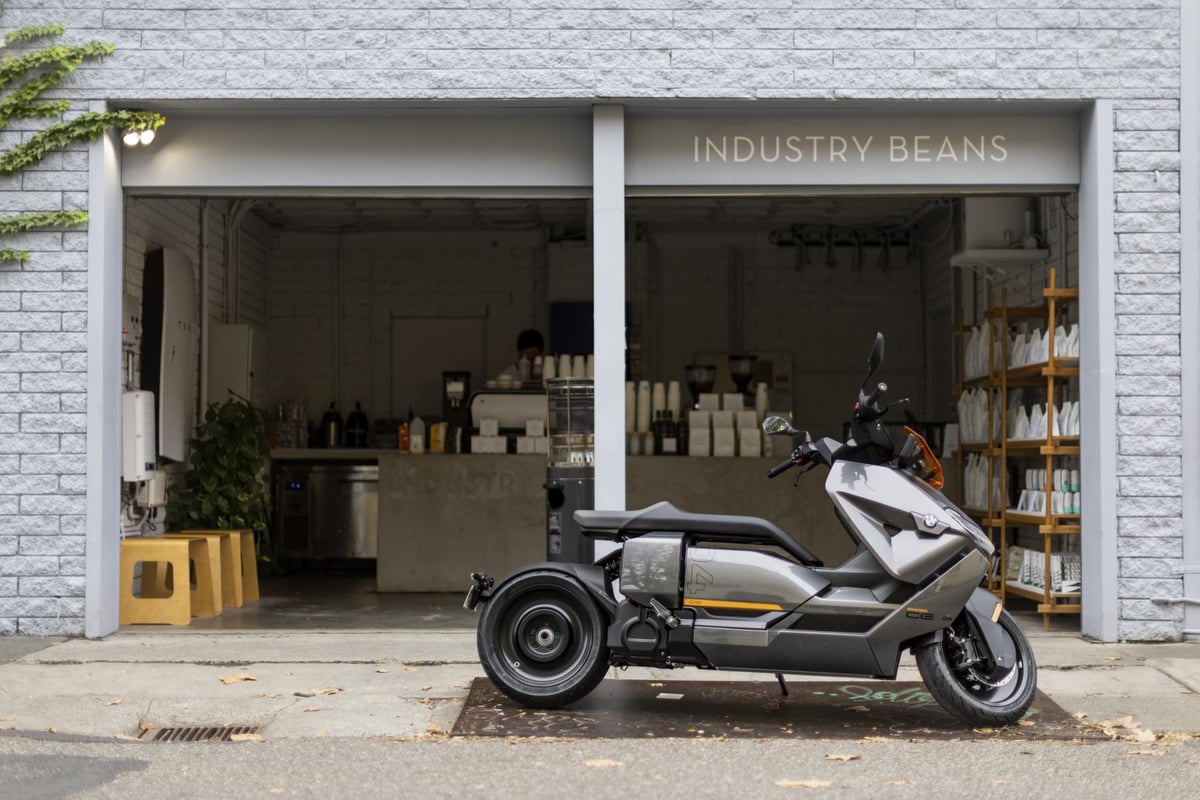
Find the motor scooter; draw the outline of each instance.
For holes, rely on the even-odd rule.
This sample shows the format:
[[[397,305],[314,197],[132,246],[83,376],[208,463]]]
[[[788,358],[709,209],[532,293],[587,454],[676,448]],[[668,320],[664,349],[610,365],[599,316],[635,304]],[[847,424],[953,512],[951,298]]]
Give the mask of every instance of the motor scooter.
[[[687,513],[664,501],[637,511],[575,511],[585,536],[619,543],[620,547],[591,564],[543,563],[526,566],[499,580],[474,572],[464,607],[483,605],[476,639],[482,667],[498,689],[522,705],[555,709],[581,699],[597,686],[610,666],[682,667],[774,673],[785,691],[784,674],[831,675],[894,680],[903,650],[911,650],[927,690],[950,714],[975,726],[1012,724],[1027,712],[1036,691],[1036,662],[1027,638],[996,596],[981,586],[991,566],[995,548],[982,529],[940,492],[943,469],[923,437],[911,428],[898,452],[880,419],[907,399],[880,407],[887,384],[866,388],[884,358],[884,337],[877,334],[853,411],[848,442],[813,438],[776,415],[763,420],[764,433],[789,435],[796,446],[790,457],[767,472],[770,479],[792,469],[828,468],[825,487],[839,520],[858,548],[842,565],[831,568],[777,525],[757,517]]]

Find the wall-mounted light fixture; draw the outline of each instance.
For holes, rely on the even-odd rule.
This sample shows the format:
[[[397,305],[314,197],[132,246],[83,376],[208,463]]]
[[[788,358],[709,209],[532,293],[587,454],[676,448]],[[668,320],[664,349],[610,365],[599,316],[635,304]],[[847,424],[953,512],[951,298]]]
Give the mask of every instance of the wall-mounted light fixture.
[[[140,130],[130,128],[126,130],[122,137],[122,141],[126,146],[149,145],[155,140],[155,131],[151,128],[147,128]]]

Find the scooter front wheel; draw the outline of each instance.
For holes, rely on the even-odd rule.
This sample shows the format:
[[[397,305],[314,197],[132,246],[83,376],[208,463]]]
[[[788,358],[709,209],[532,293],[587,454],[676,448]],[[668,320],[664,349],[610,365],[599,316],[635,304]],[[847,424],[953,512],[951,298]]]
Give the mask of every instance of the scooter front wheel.
[[[1031,646],[1016,622],[1007,611],[1002,611],[997,621],[1015,646],[1016,664],[1008,670],[998,668],[990,670],[981,662],[968,663],[967,654],[976,652],[983,646],[972,641],[975,637],[963,614],[944,633],[941,641],[927,644],[916,651],[917,666],[928,690],[945,710],[967,723],[978,726],[999,726],[1011,724],[1023,717],[1032,703],[1036,689],[1036,664]]]
[[[496,589],[484,606],[479,622],[477,644],[482,666],[497,688],[517,702],[531,708],[559,708],[582,698],[596,687],[607,669],[609,653],[604,641],[606,626],[597,605],[580,583],[568,575],[550,570],[536,570],[516,576]]]

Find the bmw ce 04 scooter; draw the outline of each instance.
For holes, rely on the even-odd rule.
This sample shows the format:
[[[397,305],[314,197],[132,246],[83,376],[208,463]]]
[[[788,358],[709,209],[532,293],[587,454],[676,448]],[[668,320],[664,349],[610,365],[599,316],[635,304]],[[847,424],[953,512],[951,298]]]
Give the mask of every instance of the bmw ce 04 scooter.
[[[986,533],[941,493],[942,469],[924,439],[911,429],[898,453],[882,423],[884,383],[865,389],[883,359],[884,338],[877,334],[851,423],[852,438],[844,443],[826,437],[815,441],[781,417],[767,417],[762,426],[767,434],[789,434],[797,445],[789,459],[768,471],[771,478],[791,469],[829,468],[824,487],[858,550],[841,566],[827,569],[815,555],[770,521],[752,517],[686,513],[664,502],[636,511],[575,511],[575,518],[589,537],[619,542],[620,548],[591,564],[544,563],[526,566],[498,581],[476,572],[464,606],[471,610],[483,602],[476,639],[482,666],[497,688],[519,703],[532,708],[557,708],[581,699],[597,686],[609,666],[680,667],[774,673],[783,687],[783,674],[816,674],[895,679],[902,650],[911,650],[928,691],[949,713],[973,725],[1006,725],[1024,716],[1037,689],[1035,660],[1027,639],[997,598],[981,586],[995,551]]]

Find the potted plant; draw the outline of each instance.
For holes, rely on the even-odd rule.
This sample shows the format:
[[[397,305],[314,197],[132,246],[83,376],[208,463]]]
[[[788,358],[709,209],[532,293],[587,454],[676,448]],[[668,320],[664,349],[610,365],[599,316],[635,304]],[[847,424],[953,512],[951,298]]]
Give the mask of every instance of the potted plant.
[[[243,398],[231,393],[232,397],[219,404],[210,404],[190,443],[190,466],[181,485],[172,490],[167,507],[167,528],[173,530],[206,529],[253,529],[258,558],[266,562],[270,544],[267,514],[267,487],[264,480],[270,460],[265,414]]]

